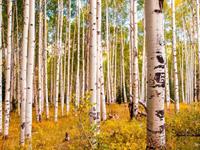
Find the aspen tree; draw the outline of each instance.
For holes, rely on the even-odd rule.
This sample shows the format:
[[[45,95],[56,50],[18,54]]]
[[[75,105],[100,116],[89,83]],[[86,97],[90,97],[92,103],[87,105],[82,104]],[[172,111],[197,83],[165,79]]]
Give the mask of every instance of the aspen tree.
[[[90,78],[89,83],[89,89],[91,93],[91,97],[90,99],[92,106],[90,113],[90,119],[93,124],[96,124],[97,113],[96,106],[96,97],[97,93],[96,90],[97,78],[96,80],[97,66],[97,32],[96,15],[96,9],[97,11],[96,4],[96,0],[90,0],[90,31],[91,29],[90,34],[90,62],[89,67],[90,69],[89,74]]]
[[[30,1],[30,5],[29,12],[30,10],[29,17],[29,43],[28,52],[27,73],[27,91],[26,95],[27,99],[26,108],[26,136],[28,140],[30,140],[32,136],[32,105],[34,97],[34,89],[33,85],[34,79],[34,65],[35,47],[35,0],[28,0]],[[35,88],[35,92],[36,90],[38,88]],[[36,102],[37,102],[37,97],[36,100],[35,98]]]
[[[21,135],[20,144],[23,145],[24,145],[25,139],[25,128],[26,110],[26,104],[27,96],[26,98],[27,84],[26,86],[27,80],[27,57],[28,43],[28,39],[29,21],[29,0],[25,0],[24,3],[24,24],[23,33],[22,50],[22,59],[20,75],[21,81],[21,123],[20,128],[21,126]]]
[[[123,29],[121,25],[121,56],[122,64],[121,62],[122,66],[122,72],[121,70],[122,74],[122,89],[121,90],[123,94],[124,99],[124,103],[127,103],[126,86],[125,80],[126,82],[125,77],[125,73],[124,58],[124,38]]]
[[[141,93],[140,98],[145,101],[146,101],[146,87],[147,73],[146,74],[147,68],[146,70],[147,64],[146,51],[145,42],[146,44],[145,38],[146,36],[146,32],[145,21],[146,23],[145,19],[145,15],[144,18],[144,32],[143,47],[142,62],[142,74]]]
[[[80,5],[81,1],[79,0],[77,2],[77,14],[78,14],[77,18],[78,18],[77,22],[78,26],[77,25],[78,30],[77,45],[77,67],[76,82],[76,98],[75,107],[77,108],[79,106],[80,98],[80,9],[81,3]]]
[[[158,1],[152,0],[145,0],[145,4],[146,34],[146,39],[147,61],[147,115],[147,149],[165,149],[165,127],[164,106],[165,84],[165,58],[164,60],[165,55],[164,40],[163,9],[163,1],[157,0]]]
[[[7,7],[8,22],[7,35],[7,46],[6,59],[6,79],[5,96],[5,112],[4,129],[4,138],[6,139],[8,138],[9,130],[10,113],[10,90],[11,86],[10,82],[11,76],[11,63],[12,47],[11,39],[12,37],[12,31],[11,33],[12,27],[12,0],[8,0],[7,3],[8,4]]]
[[[38,104],[39,108],[38,107],[39,114],[38,112],[39,116],[38,121],[41,121],[42,120],[42,116],[43,104],[42,104],[44,100],[43,93],[44,95],[43,86],[43,60],[42,58],[43,54],[42,56],[43,52],[42,54],[43,48],[43,38],[42,40],[43,34],[43,30],[42,26],[43,26],[42,20],[43,20],[42,4],[42,0],[40,0],[39,3],[39,35],[38,52],[38,95],[39,93],[38,97],[39,105]]]
[[[15,10],[16,12],[16,28],[17,36],[16,40],[17,50],[17,55],[16,57],[18,66],[17,64],[17,88],[18,86],[17,91],[17,95],[18,107],[17,109],[19,117],[20,115],[20,111],[21,99],[20,95],[21,97],[20,91],[21,93],[20,84],[20,55],[19,40],[19,32],[18,17],[18,11],[17,6]],[[16,7],[17,5],[17,0],[16,2]]]
[[[106,120],[107,116],[106,115],[106,106],[105,99],[104,82],[103,65],[103,57],[102,40],[102,2],[101,0],[97,0],[97,41],[98,60],[99,61],[98,64],[98,78],[100,85],[99,84],[100,92],[100,98],[98,104],[99,102],[99,112],[97,109],[97,119],[99,119],[100,120],[96,120],[100,123],[101,118],[100,113],[100,108],[102,108],[102,120]]]
[[[71,21],[70,23],[71,19],[71,0],[69,0],[68,3],[68,51],[67,66],[67,92],[66,96],[67,94],[66,99],[66,111],[69,112],[69,108],[70,94],[70,67],[71,53],[71,49],[70,51],[71,47]]]
[[[138,70],[138,50],[137,33],[137,0],[132,1],[132,0],[130,2],[130,37],[130,51],[131,49],[130,58],[131,56],[130,63],[131,67],[130,74],[131,72],[130,87],[130,102],[131,102],[133,106],[132,108],[132,112],[131,117],[133,117],[137,116],[138,112],[138,107],[139,93],[139,89]]]
[[[172,45],[173,57],[173,61],[174,77],[174,84],[175,90],[174,88],[175,99],[174,97],[175,101],[175,111],[178,112],[179,112],[179,94],[178,75],[177,64],[177,60],[176,53],[177,55],[176,48],[176,31],[175,16],[175,4],[174,0],[171,1],[172,9]]]
[[[169,77],[168,66],[167,55],[166,57],[165,60],[166,58],[165,72],[165,84],[166,82],[165,87],[166,85],[165,90],[165,95],[166,99],[167,109],[171,108],[170,107],[170,92],[169,81]]]
[[[44,51],[43,58],[44,68],[43,66],[44,70],[43,69],[44,73],[44,85],[45,93],[44,91],[45,95],[46,109],[46,117],[48,120],[49,116],[49,108],[48,93],[48,75],[47,68],[48,70],[47,65],[47,50],[48,52],[47,47],[48,46],[47,43],[48,39],[47,38],[48,31],[47,24],[47,4],[46,0],[44,0]]]
[[[62,0],[61,1],[59,0],[58,1],[58,12],[57,27],[57,42],[56,40],[57,44],[56,55],[57,55],[56,66],[56,79],[55,83],[56,81],[55,86],[55,102],[54,109],[55,107],[54,117],[54,121],[57,122],[58,118],[58,107],[59,91],[59,84],[60,70],[61,54],[61,48],[60,33],[61,27],[60,29],[61,10],[61,5]]]
[[[2,134],[2,0],[0,0],[0,134]]]
[[[83,25],[82,30],[82,98],[86,97],[85,96],[85,21],[84,12],[82,12],[82,19],[83,17],[82,22],[82,27]]]
[[[110,72],[110,54],[109,39],[109,20],[108,5],[108,1],[110,0],[106,0],[106,42],[107,58],[107,95],[108,99],[107,97],[108,100],[106,101],[110,103],[112,98],[111,93],[111,85],[110,81],[111,83]]]
[[[59,57],[61,57],[60,60],[60,91],[61,97],[60,95],[61,105],[61,112],[63,117],[64,113],[64,82],[63,78],[64,80],[63,75],[63,59],[62,61],[63,55],[62,39],[63,29],[63,12],[64,14],[63,9],[63,0],[61,0],[60,3],[60,28],[59,33],[60,31],[59,36],[60,49],[59,52],[61,56]]]

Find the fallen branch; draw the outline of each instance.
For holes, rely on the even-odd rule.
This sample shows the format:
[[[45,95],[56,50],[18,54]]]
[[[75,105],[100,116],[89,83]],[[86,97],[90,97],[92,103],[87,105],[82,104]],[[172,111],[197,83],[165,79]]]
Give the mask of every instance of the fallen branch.
[[[175,103],[175,100],[174,100],[170,98],[170,101],[174,103]]]
[[[147,108],[146,103],[144,100],[139,100],[139,104],[143,106],[146,112],[147,112]]]

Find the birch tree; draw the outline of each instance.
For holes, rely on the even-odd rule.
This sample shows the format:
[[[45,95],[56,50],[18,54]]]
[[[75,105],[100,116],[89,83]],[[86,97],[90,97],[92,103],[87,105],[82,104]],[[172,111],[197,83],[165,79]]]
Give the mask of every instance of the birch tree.
[[[109,39],[109,20],[108,5],[108,0],[106,0],[106,42],[107,58],[107,98],[108,96],[107,100],[108,99],[107,101],[110,103],[112,98],[111,93],[111,85],[110,81],[111,83],[110,72],[110,54]]]
[[[24,3],[24,20],[23,33],[22,50],[22,54],[21,69],[20,73],[21,81],[21,126],[20,124],[21,130],[21,135],[20,144],[23,145],[24,145],[25,139],[25,122],[26,114],[25,116],[26,110],[26,91],[27,87],[26,84],[27,78],[26,80],[27,66],[27,59],[28,41],[29,19],[29,0],[25,0]]]
[[[97,32],[96,15],[96,9],[97,11],[96,4],[96,0],[90,0],[90,31],[91,35],[90,36],[90,62],[89,66],[90,70],[89,73],[90,78],[89,83],[89,89],[91,93],[91,97],[90,99],[92,106],[90,113],[90,119],[93,124],[96,124],[96,118],[97,114],[96,105],[96,94],[97,96],[96,89],[96,85],[97,81],[96,77],[97,67]]]
[[[145,0],[146,32],[146,39],[147,61],[147,115],[147,149],[165,149],[165,124],[164,111],[165,79],[165,63],[164,54],[165,56],[164,42],[163,9],[163,1],[157,0],[158,1],[152,0]]]
[[[81,1],[79,0],[77,2],[77,11],[78,17],[77,15],[78,19],[77,23],[78,25],[77,27],[78,29],[77,45],[77,67],[76,82],[76,99],[75,106],[77,107],[79,106],[80,96],[80,9],[81,3],[80,5]]]
[[[48,120],[49,117],[49,109],[48,94],[48,81],[47,62],[48,64],[47,59],[47,39],[48,41],[47,36],[48,32],[47,25],[47,4],[46,0],[44,0],[44,47],[43,62],[44,68],[43,66],[44,70],[43,69],[44,73],[44,85],[45,93],[44,91],[45,95],[46,109],[46,116]]]
[[[29,6],[30,4],[29,12],[30,10],[29,17],[29,44],[28,51],[27,72],[27,91],[26,95],[27,99],[26,108],[26,136],[28,140],[30,140],[32,136],[32,105],[34,97],[34,89],[33,85],[34,77],[34,65],[35,47],[35,0],[28,0],[30,1]],[[35,100],[37,101],[37,97]]]
[[[71,0],[69,0],[68,3],[68,51],[67,66],[67,92],[66,96],[67,94],[66,99],[66,111],[69,112],[69,108],[70,94],[70,67],[71,53],[71,49],[70,51],[71,47],[71,21],[70,23],[71,19]]]
[[[176,53],[177,55],[176,48],[176,31],[175,16],[175,5],[174,0],[171,1],[172,13],[172,47],[173,57],[173,61],[174,77],[174,92],[175,98],[174,96],[175,104],[175,111],[178,112],[179,112],[179,95],[178,74],[177,64],[177,60]]]
[[[39,35],[38,39],[39,37],[38,50],[38,95],[39,93],[38,97],[39,103],[38,102],[39,106],[38,104],[39,108],[38,109],[39,113],[38,111],[39,116],[38,121],[41,121],[42,119],[42,112],[43,104],[42,104],[44,100],[43,93],[44,95],[43,86],[43,56],[42,58],[43,54],[43,38],[42,40],[43,34],[43,30],[42,25],[43,27],[42,19],[43,21],[42,3],[43,5],[42,0],[40,0],[39,3]]]
[[[6,79],[5,96],[5,112],[4,129],[4,138],[6,139],[8,138],[9,130],[10,113],[10,98],[11,90],[10,92],[11,86],[10,82],[11,76],[11,61],[12,45],[11,41],[12,37],[12,31],[11,33],[12,27],[12,0],[8,0],[7,3],[8,4],[7,7],[8,22],[7,35],[7,46],[6,63]]]
[[[132,108],[131,114],[131,118],[137,116],[138,112],[138,108],[139,90],[138,71],[138,54],[137,31],[137,2],[136,0],[134,1],[131,0],[130,3],[130,39],[130,58],[131,56],[130,63],[130,98],[130,104],[134,106],[130,107]]]

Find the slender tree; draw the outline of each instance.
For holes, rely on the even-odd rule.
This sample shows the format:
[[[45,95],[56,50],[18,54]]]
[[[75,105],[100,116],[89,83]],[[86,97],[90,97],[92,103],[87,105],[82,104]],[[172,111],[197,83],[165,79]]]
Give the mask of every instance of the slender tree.
[[[66,99],[66,111],[69,112],[69,108],[70,94],[70,68],[71,52],[71,21],[70,23],[71,19],[71,0],[69,0],[68,3],[68,51],[67,66],[67,90],[66,94],[67,92],[66,96],[67,94]]]
[[[35,47],[35,0],[30,0],[30,4],[29,12],[30,10],[29,17],[29,43],[28,52],[27,75],[27,91],[26,95],[27,99],[26,108],[26,136],[28,140],[31,140],[32,134],[32,107],[34,96],[34,89],[33,85],[34,79],[34,65]],[[37,97],[35,100],[37,101]],[[35,90],[37,89],[36,87]]]
[[[39,35],[38,40],[39,38],[38,49],[38,95],[39,93],[38,97],[39,105],[38,104],[39,108],[38,107],[39,114],[38,112],[39,116],[38,121],[41,121],[42,119],[43,104],[44,98],[43,100],[44,96],[43,98],[44,91],[43,84],[43,56],[42,58],[43,54],[43,38],[42,40],[43,34],[43,27],[42,29],[43,24],[42,19],[43,21],[43,11],[42,11],[43,9],[42,0],[40,0],[39,3]]]
[[[130,105],[132,110],[131,111],[131,118],[137,116],[138,112],[138,107],[139,91],[138,68],[138,58],[137,33],[137,2],[136,0],[132,1],[132,0],[130,2],[130,38],[130,58],[131,56],[130,63],[130,99]]]
[[[90,39],[90,62],[89,67],[90,69],[89,74],[90,78],[89,83],[89,89],[91,93],[91,97],[90,99],[92,106],[90,114],[91,123],[96,124],[97,113],[96,106],[96,94],[97,96],[96,90],[97,78],[96,80],[97,64],[97,32],[96,15],[96,9],[97,11],[96,4],[96,0],[90,0],[90,31],[91,29],[90,34],[91,34]]]
[[[175,16],[175,5],[174,0],[171,1],[172,9],[172,45],[173,57],[173,61],[174,77],[174,92],[175,98],[174,96],[175,102],[175,111],[178,112],[179,112],[179,94],[178,75],[177,64],[177,60],[176,53],[177,55],[176,48],[176,31]]]
[[[165,128],[164,107],[165,82],[165,61],[164,57],[165,55],[164,42],[163,9],[163,2],[151,0],[145,0],[146,32],[146,39],[147,61],[147,115],[147,149],[165,149]]]
[[[47,50],[48,52],[47,48],[48,44],[47,46],[47,39],[48,41],[47,36],[48,32],[47,23],[47,4],[46,0],[44,0],[44,49],[43,54],[44,52],[43,56],[44,70],[43,69],[44,73],[44,87],[45,91],[44,89],[45,93],[44,91],[46,106],[46,116],[48,120],[49,116],[49,108],[48,93],[48,81],[47,62],[48,64],[47,59]]]
[[[78,19],[77,21],[78,27],[77,25],[78,30],[77,45],[77,67],[76,82],[76,99],[75,106],[77,107],[79,106],[80,96],[80,11],[81,1],[79,0],[77,2],[77,13],[78,17],[77,15]]]
[[[12,27],[12,0],[8,0],[7,3],[8,4],[7,7],[8,22],[7,35],[7,52],[5,53],[6,59],[6,80],[5,97],[5,112],[4,129],[4,138],[6,139],[8,138],[9,130],[10,113],[10,98],[11,90],[10,92],[11,86],[10,82],[11,76],[11,63],[12,47],[12,42],[11,44],[12,38],[12,31],[11,33]]]
[[[27,57],[28,43],[28,39],[29,21],[29,0],[25,0],[24,3],[24,24],[23,33],[22,50],[22,54],[21,69],[20,73],[21,83],[21,127],[21,135],[20,144],[23,145],[24,145],[25,139],[25,130],[26,108],[26,91],[27,87],[26,85],[27,81],[26,77],[27,73]],[[29,111],[28,109],[27,111]]]

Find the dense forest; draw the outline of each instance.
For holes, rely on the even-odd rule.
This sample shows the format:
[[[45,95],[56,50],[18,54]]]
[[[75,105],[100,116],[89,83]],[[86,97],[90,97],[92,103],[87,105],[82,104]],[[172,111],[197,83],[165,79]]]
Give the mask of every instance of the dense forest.
[[[75,149],[124,150],[163,150],[167,149],[200,150],[200,18],[199,14],[200,6],[199,0],[0,0],[0,149],[5,150],[25,149],[44,150],[56,149],[61,150]]]

